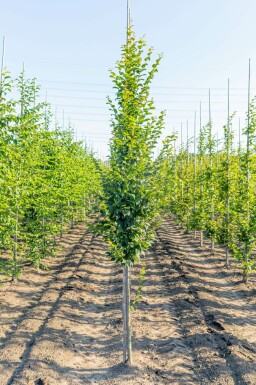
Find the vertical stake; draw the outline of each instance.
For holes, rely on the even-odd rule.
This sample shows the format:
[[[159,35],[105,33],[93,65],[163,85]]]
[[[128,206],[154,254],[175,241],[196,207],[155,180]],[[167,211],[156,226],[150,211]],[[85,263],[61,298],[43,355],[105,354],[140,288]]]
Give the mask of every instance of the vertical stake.
[[[196,112],[195,110],[194,121],[194,192],[193,203],[194,219],[196,215],[196,170],[197,163],[196,156]],[[194,227],[194,238],[196,238],[196,227]]]
[[[36,81],[35,77],[33,82],[34,84],[33,83],[34,89],[34,94],[33,97],[34,95],[33,105],[34,109],[36,105]]]
[[[58,124],[57,114],[58,110],[56,105],[55,108],[55,130],[57,130]]]
[[[186,122],[187,135],[186,152],[187,152],[186,157],[186,174],[189,167],[189,133],[188,135],[189,130],[188,119]],[[189,232],[189,224],[190,220],[189,209],[189,205],[187,208],[187,219],[186,224],[187,228],[186,230],[188,234]],[[185,175],[186,185],[186,198],[188,199],[189,192],[189,188],[188,177],[189,176]]]
[[[226,161],[227,159],[227,186],[226,207],[226,238],[227,236],[226,243],[226,255],[225,266],[228,267],[229,263],[229,216],[230,196],[230,167],[229,163],[230,159],[230,140],[231,136],[230,129],[230,83],[228,78],[228,88],[227,109],[227,115],[228,113],[227,119],[226,146],[227,156]]]
[[[2,51],[1,66],[0,81],[0,98],[1,100],[2,90],[2,80],[4,65],[5,48],[5,36],[3,36]]]
[[[200,199],[202,199],[203,191],[202,173],[202,153],[200,148],[200,165],[199,163],[200,171]],[[199,118],[199,122],[200,138],[200,142],[202,139],[202,104],[200,100]],[[200,234],[200,247],[203,247],[203,230],[201,227]]]
[[[241,145],[241,128],[240,117],[239,119],[238,134],[238,141],[239,139],[238,148],[239,158],[240,160]]]
[[[48,98],[47,91],[46,89],[45,98],[45,130],[48,130],[47,125],[47,100]]]
[[[246,147],[247,157],[247,167],[246,174],[247,194],[247,218],[249,221],[250,216],[249,212],[250,208],[249,203],[249,188],[250,170],[249,166],[250,148],[250,104],[250,80],[251,76],[250,59],[249,60],[249,65],[248,84],[248,112],[247,131],[247,143]]]
[[[127,41],[128,39],[128,31],[130,27],[131,15],[131,13],[130,0],[127,0]]]
[[[5,36],[3,36],[2,49],[1,65],[1,69],[0,80],[2,83],[2,74],[4,66],[5,49]]]
[[[181,138],[181,148],[182,150],[183,142],[183,127],[181,122],[180,134]]]
[[[189,128],[188,119],[186,123],[187,133],[187,166],[189,162]]]
[[[208,92],[209,100],[209,135],[210,147],[209,145],[210,159],[211,177],[210,194],[211,192],[211,220],[213,223],[214,219],[214,209],[213,194],[213,190],[212,171],[213,163],[212,154],[213,147],[212,149],[212,125],[211,106],[211,92],[209,88],[209,94]],[[214,250],[215,243],[213,238],[211,242],[211,248],[213,252]]]
[[[250,193],[249,185],[250,179],[250,163],[249,165],[250,157],[250,89],[251,73],[250,58],[249,60],[249,64],[248,83],[248,114],[247,129],[247,133],[246,154],[246,176],[247,208],[247,221],[249,226],[250,216],[250,201],[249,203]],[[247,242],[245,246],[245,250],[246,266],[249,260],[249,246]],[[246,284],[248,281],[248,274],[247,267],[245,267],[243,275],[243,279]]]
[[[64,132],[65,129],[65,113],[63,108],[62,115],[62,128]]]
[[[126,364],[132,364],[132,348],[131,333],[130,310],[130,292],[131,280],[130,276],[131,272],[130,271],[130,267],[126,266],[123,266],[123,301],[122,305],[123,321],[123,363]],[[130,0],[127,0],[127,24],[126,37],[127,51],[128,49],[128,41],[129,37],[128,34],[130,26]]]

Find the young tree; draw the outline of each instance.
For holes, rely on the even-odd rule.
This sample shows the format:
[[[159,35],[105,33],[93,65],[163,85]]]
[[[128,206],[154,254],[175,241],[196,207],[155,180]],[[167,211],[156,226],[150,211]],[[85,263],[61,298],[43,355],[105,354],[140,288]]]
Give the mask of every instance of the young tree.
[[[153,115],[155,109],[153,101],[150,97],[150,85],[157,70],[161,57],[160,55],[150,67],[153,49],[149,48],[144,54],[146,43],[143,39],[136,40],[133,30],[129,26],[127,34],[127,42],[122,48],[122,55],[116,66],[116,71],[111,71],[111,76],[116,92],[115,101],[107,99],[112,113],[112,136],[110,144],[110,166],[103,178],[103,191],[101,209],[102,219],[98,225],[109,245],[108,254],[112,260],[123,266],[123,307],[124,341],[123,359],[124,363],[132,363],[132,357],[130,317],[130,287],[131,283],[130,268],[134,263],[139,261],[140,257],[149,246],[154,238],[154,229],[158,212],[159,195],[155,181],[156,166],[153,157],[154,149],[163,127],[163,111],[158,118]]]
[[[239,165],[239,172],[237,180],[237,190],[238,192],[235,204],[235,210],[234,231],[236,235],[232,246],[232,250],[236,259],[240,262],[243,272],[243,279],[245,283],[248,283],[249,275],[256,270],[256,266],[254,254],[255,246],[256,242],[255,238],[256,228],[256,215],[255,211],[256,197],[255,193],[256,189],[255,156],[256,140],[256,115],[255,100],[253,100],[248,109],[248,123],[243,132],[246,137],[246,149],[240,154]]]
[[[0,275],[18,277],[23,267],[29,263],[39,268],[42,264],[41,260],[50,255],[55,255],[57,250],[56,235],[71,223],[85,219],[93,200],[97,198],[100,187],[100,180],[97,163],[92,154],[79,142],[75,142],[71,131],[62,131],[57,127],[51,130],[51,111],[48,105],[37,101],[39,88],[33,80],[25,79],[24,70],[17,80],[12,80],[7,71],[1,74],[0,89],[0,190],[1,195],[0,204]],[[12,99],[15,90],[18,95],[18,99]]]

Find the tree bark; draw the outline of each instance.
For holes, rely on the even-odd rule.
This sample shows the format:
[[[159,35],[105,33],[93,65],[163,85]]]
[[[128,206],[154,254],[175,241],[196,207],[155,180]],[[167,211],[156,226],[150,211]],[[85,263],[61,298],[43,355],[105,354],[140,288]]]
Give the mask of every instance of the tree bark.
[[[228,268],[229,266],[229,250],[228,246],[226,246],[226,250],[225,261],[225,267]]]
[[[123,364],[125,364],[127,360],[127,329],[126,320],[127,322],[126,313],[126,307],[127,303],[126,296],[126,268],[124,265],[123,270],[123,298],[122,307],[123,325]]]
[[[200,247],[203,247],[203,240],[204,242],[203,237],[203,230],[200,230]]]
[[[132,351],[131,332],[130,309],[130,268],[124,265],[123,270],[123,304],[122,308],[123,312],[123,363],[126,364],[132,364]]]

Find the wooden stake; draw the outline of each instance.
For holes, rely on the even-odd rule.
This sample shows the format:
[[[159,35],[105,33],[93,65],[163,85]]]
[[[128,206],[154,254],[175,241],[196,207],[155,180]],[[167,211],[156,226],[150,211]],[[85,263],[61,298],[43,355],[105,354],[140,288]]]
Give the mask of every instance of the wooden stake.
[[[200,195],[202,198],[203,191],[202,174],[202,156],[200,155],[200,188]],[[200,130],[200,138],[202,134],[202,111],[201,100],[200,102],[199,120]],[[200,232],[200,247],[203,247],[203,229],[201,229]]]
[[[193,202],[194,217],[195,219],[196,211],[196,168],[197,164],[196,159],[196,112],[195,110],[194,121],[194,181]],[[194,238],[196,238],[196,227],[194,230]]]
[[[249,225],[250,219],[250,201],[249,203],[250,193],[249,185],[250,179],[250,166],[249,162],[250,158],[250,87],[251,73],[250,58],[249,60],[249,64],[248,85],[248,112],[247,129],[247,133],[246,154],[246,160],[247,164],[246,165],[246,182],[247,202],[247,221]],[[245,247],[246,263],[248,263],[249,257],[249,245],[246,243]],[[248,283],[248,272],[244,271],[243,277],[244,283]]]
[[[1,102],[2,90],[2,85],[3,77],[2,79],[3,74],[4,64],[5,48],[5,36],[3,37],[2,50],[1,65],[0,82],[0,100]]]
[[[128,39],[128,31],[130,27],[131,17],[131,7],[130,0],[127,0],[127,41]]]
[[[210,149],[209,147],[210,155],[210,166],[212,172],[213,163],[212,154],[212,126],[211,107],[211,92],[209,88],[209,131]],[[211,179],[211,184],[210,188],[211,196],[211,217],[212,223],[214,220],[214,206],[213,197],[213,193],[212,176]],[[213,239],[212,238],[211,247],[212,251],[214,251],[215,243]]]
[[[230,206],[230,196],[229,192],[230,186],[230,164],[229,166],[230,158],[230,135],[231,137],[230,128],[230,87],[229,78],[228,81],[228,103],[227,130],[226,138],[227,142],[226,145],[227,155],[227,159],[226,157],[227,165],[227,185],[226,206],[226,237],[227,235],[226,244],[226,251],[225,266],[228,267],[229,265],[229,244],[228,246],[229,238],[229,220],[230,214],[229,216]]]
[[[123,333],[123,364],[132,364],[132,350],[131,331],[130,308],[130,292],[131,286],[130,267],[124,266],[123,269],[123,302],[122,306],[123,312],[123,328],[124,326]],[[127,25],[126,42],[128,46],[128,33],[130,26],[130,0],[127,0]]]
[[[181,132],[181,166],[180,164],[181,171],[180,176],[181,174],[181,197],[183,198],[183,171],[183,154],[182,156],[183,148],[183,126],[181,122],[181,130],[180,128]]]
[[[239,159],[240,161],[241,146],[241,128],[240,119],[239,117],[239,121],[238,134],[238,138],[239,136],[238,141],[239,139],[238,148],[238,153]]]
[[[186,156],[186,170],[188,170],[189,164],[189,133],[188,135],[189,128],[188,121],[187,119],[186,125],[187,131],[187,135]],[[186,227],[186,232],[189,233],[189,207],[187,207],[187,214]],[[185,176],[186,184],[186,197],[188,200],[189,190],[189,186],[188,182],[187,175]]]

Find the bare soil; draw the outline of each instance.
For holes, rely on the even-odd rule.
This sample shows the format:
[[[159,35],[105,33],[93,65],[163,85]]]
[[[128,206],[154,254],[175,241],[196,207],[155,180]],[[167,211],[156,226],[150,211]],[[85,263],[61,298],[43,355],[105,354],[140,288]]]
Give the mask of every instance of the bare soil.
[[[100,238],[96,238],[81,224],[61,241],[63,249],[58,257],[46,260],[49,270],[37,270],[27,266],[17,283],[4,283],[0,288],[0,385],[76,385],[81,384],[132,385],[161,384],[184,385],[241,385],[245,384],[256,385],[256,285],[254,276],[247,286],[243,284],[241,275],[234,264],[227,270],[224,266],[224,251],[218,247],[213,256],[208,241],[203,248],[199,248],[199,239],[193,239],[193,234],[184,234],[181,228],[168,219],[158,230],[156,242],[146,257],[146,276],[142,299],[132,313],[134,364],[129,367],[122,366],[122,334],[121,305],[122,271],[106,258],[106,246]],[[136,291],[140,267],[133,267],[133,291]]]

